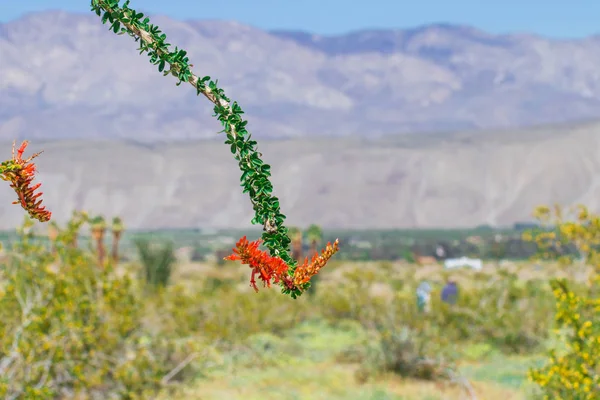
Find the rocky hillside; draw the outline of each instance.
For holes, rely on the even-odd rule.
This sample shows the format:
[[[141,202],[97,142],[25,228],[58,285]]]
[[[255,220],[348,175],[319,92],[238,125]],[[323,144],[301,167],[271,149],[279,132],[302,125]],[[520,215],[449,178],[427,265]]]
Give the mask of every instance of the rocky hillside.
[[[435,135],[397,135],[375,140],[361,138],[261,141],[259,147],[265,161],[273,166],[273,184],[289,223],[304,226],[314,222],[329,227],[376,228],[421,227],[471,227],[481,224],[504,225],[527,220],[533,208],[540,203],[585,204],[600,212],[600,124],[584,124],[557,128]],[[75,207],[111,217],[119,214],[131,228],[198,227],[249,227],[252,211],[248,198],[241,191],[237,164],[226,145],[215,141],[202,141],[148,145],[114,141],[96,142],[79,140],[71,141],[33,142],[31,151],[45,149],[38,162],[45,202],[59,221],[64,221]],[[0,188],[0,229],[12,228],[19,223],[23,215],[20,207],[9,205],[16,195],[4,183]],[[0,143],[0,149],[9,156],[9,143]]]

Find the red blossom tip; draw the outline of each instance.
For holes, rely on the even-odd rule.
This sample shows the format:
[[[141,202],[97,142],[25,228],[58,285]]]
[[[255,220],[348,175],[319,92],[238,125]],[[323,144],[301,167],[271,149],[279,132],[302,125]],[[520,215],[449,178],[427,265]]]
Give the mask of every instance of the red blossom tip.
[[[10,182],[10,185],[15,191],[19,199],[12,204],[19,204],[28,212],[30,216],[42,222],[48,222],[51,218],[51,212],[47,210],[41,204],[43,200],[39,199],[43,192],[33,193],[42,185],[39,183],[32,185],[36,168],[35,164],[31,161],[38,156],[41,152],[36,153],[24,160],[22,156],[29,142],[24,140],[15,155],[15,144],[13,141],[12,159],[1,164],[4,168],[0,174],[0,178]]]

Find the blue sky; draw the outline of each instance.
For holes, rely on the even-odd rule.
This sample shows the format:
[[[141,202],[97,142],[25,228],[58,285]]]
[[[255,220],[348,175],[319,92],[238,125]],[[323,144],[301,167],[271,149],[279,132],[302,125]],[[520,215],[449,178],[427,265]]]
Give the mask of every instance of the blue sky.
[[[554,37],[579,37],[600,33],[600,0],[572,0],[568,1],[550,0],[371,0],[209,0],[132,0],[131,7],[153,14],[162,14],[181,19],[231,19],[266,29],[297,29],[323,34],[333,34],[368,28],[406,28],[434,22],[468,24],[495,33],[516,32],[529,32]],[[27,12],[54,9],[82,12],[89,12],[89,0],[0,0],[0,21],[5,22],[14,19]]]

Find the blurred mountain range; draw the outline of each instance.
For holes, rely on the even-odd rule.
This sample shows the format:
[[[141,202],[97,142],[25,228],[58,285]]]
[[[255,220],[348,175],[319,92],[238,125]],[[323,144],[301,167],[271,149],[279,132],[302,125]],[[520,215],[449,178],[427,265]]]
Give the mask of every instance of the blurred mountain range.
[[[555,40],[527,34],[493,35],[470,27],[439,24],[404,30],[370,30],[328,37],[301,32],[276,31],[268,32],[234,22],[197,20],[180,21],[157,15],[151,20],[166,33],[170,43],[187,50],[196,73],[216,78],[231,98],[238,101],[247,115],[250,131],[258,138],[289,138],[323,136],[375,136],[393,133],[523,127],[536,124],[586,120],[600,118],[600,36],[576,40]],[[89,139],[93,138],[126,139],[144,142],[214,138],[221,128],[211,116],[213,107],[203,98],[197,99],[192,87],[176,88],[173,77],[164,77],[136,50],[137,45],[130,37],[119,37],[108,30],[95,15],[49,11],[29,14],[0,26],[0,139]]]

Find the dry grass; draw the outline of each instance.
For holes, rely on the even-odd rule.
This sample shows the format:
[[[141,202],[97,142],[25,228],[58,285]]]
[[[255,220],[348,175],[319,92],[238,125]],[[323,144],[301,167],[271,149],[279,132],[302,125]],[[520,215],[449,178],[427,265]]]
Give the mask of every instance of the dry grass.
[[[193,400],[219,400],[223,399],[240,400],[339,400],[346,399],[359,400],[376,399],[421,400],[425,399],[466,400],[472,398],[464,387],[456,384],[403,379],[393,375],[386,375],[368,384],[359,384],[354,376],[357,367],[352,365],[342,365],[328,362],[309,366],[302,363],[270,368],[257,371],[249,369],[235,371],[229,375],[200,382],[189,386],[174,394],[162,395],[159,400],[182,398]],[[522,400],[526,398],[522,390],[504,387],[495,382],[470,382],[476,399],[495,400]]]

